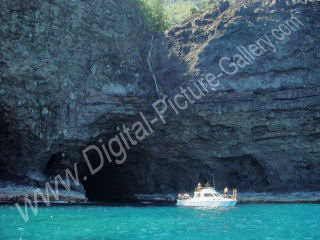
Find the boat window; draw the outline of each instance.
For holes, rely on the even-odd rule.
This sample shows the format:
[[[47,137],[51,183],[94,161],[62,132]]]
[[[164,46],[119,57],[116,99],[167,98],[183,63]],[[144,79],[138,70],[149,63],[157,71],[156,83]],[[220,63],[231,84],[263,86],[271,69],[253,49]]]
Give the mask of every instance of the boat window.
[[[205,197],[213,197],[213,194],[209,193],[205,193],[204,196]]]
[[[195,197],[198,198],[200,197],[200,193],[198,193],[198,195],[197,193]]]

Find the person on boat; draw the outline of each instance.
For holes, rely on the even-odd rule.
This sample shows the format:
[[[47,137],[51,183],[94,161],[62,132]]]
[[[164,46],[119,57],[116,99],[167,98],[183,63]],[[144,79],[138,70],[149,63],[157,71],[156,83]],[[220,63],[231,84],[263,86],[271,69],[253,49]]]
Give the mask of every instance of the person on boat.
[[[228,189],[229,188],[225,187],[224,192],[224,197],[227,197],[228,195]]]
[[[207,182],[206,181],[205,187],[208,188],[210,187],[210,184]]]
[[[181,201],[184,197],[184,194],[179,193],[178,196],[178,197]]]
[[[191,196],[187,193],[184,194],[184,199],[189,199],[190,197]]]
[[[197,186],[196,191],[199,192],[201,191],[202,187],[201,183],[199,182]]]

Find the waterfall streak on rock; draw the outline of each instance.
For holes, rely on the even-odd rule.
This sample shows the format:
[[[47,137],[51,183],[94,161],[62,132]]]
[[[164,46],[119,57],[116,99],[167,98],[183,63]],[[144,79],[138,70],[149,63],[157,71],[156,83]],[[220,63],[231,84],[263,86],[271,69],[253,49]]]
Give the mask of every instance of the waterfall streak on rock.
[[[156,89],[157,94],[159,91],[156,77],[153,70],[153,66],[154,66],[152,58],[152,54],[153,46],[154,37],[153,35],[150,43],[150,49],[147,57],[147,61],[151,74],[152,74]]]

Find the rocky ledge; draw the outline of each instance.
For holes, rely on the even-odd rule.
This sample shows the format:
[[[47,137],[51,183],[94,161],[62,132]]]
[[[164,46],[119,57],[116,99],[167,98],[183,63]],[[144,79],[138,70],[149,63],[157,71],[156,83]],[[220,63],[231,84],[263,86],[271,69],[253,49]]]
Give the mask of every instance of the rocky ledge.
[[[33,187],[30,186],[28,187],[21,185],[9,184],[5,184],[4,186],[3,182],[0,186],[0,203],[8,203],[25,202],[25,197],[29,198],[30,202],[34,200],[34,191],[38,189],[47,197],[46,193],[46,189]],[[85,194],[77,191],[72,190],[70,191],[63,190],[59,190],[59,200],[56,200],[54,195],[50,192],[49,196],[49,200],[51,204],[60,203],[75,203],[86,202],[87,200]],[[38,199],[39,202],[43,201],[42,199]]]
[[[320,192],[312,192],[308,191],[306,192],[300,191],[302,192],[287,192],[283,193],[275,192],[242,192],[238,193],[238,203],[320,203]],[[11,184],[6,186],[0,186],[0,203],[9,203],[24,202],[26,197],[33,201],[34,192],[37,188]],[[159,203],[172,204],[176,203],[177,195],[172,193],[173,194],[162,194],[157,193],[153,194],[135,194],[127,200],[131,201],[143,203]],[[59,203],[73,204],[74,203],[84,203],[88,201],[84,193],[77,191],[72,190],[70,191],[63,190],[59,190],[59,201],[56,200],[53,194],[49,194],[49,199],[52,204]],[[46,189],[39,189],[41,192],[46,193]]]
[[[261,192],[245,192],[241,193],[238,193],[238,203],[320,203],[320,192],[291,192],[283,193]],[[132,199],[139,202],[163,203],[175,203],[177,198],[176,194],[135,194]]]
[[[245,192],[243,193],[239,193],[238,195],[238,199],[239,203],[320,203],[320,192],[295,192],[279,193],[259,192],[261,193],[249,192]]]

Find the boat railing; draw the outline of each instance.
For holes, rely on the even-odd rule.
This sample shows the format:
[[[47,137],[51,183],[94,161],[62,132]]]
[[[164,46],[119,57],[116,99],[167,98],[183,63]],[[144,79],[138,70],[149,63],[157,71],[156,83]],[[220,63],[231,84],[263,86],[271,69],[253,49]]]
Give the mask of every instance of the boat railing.
[[[233,194],[231,195],[225,194],[223,195],[218,192],[215,192],[215,194],[219,197],[221,196],[222,197],[234,200],[237,200],[237,189],[233,189]],[[186,199],[189,199],[191,197],[190,194],[186,193],[180,193],[179,192],[178,197],[180,200]],[[212,189],[212,187],[202,187],[201,190],[206,189]],[[195,193],[199,191],[195,190]]]

